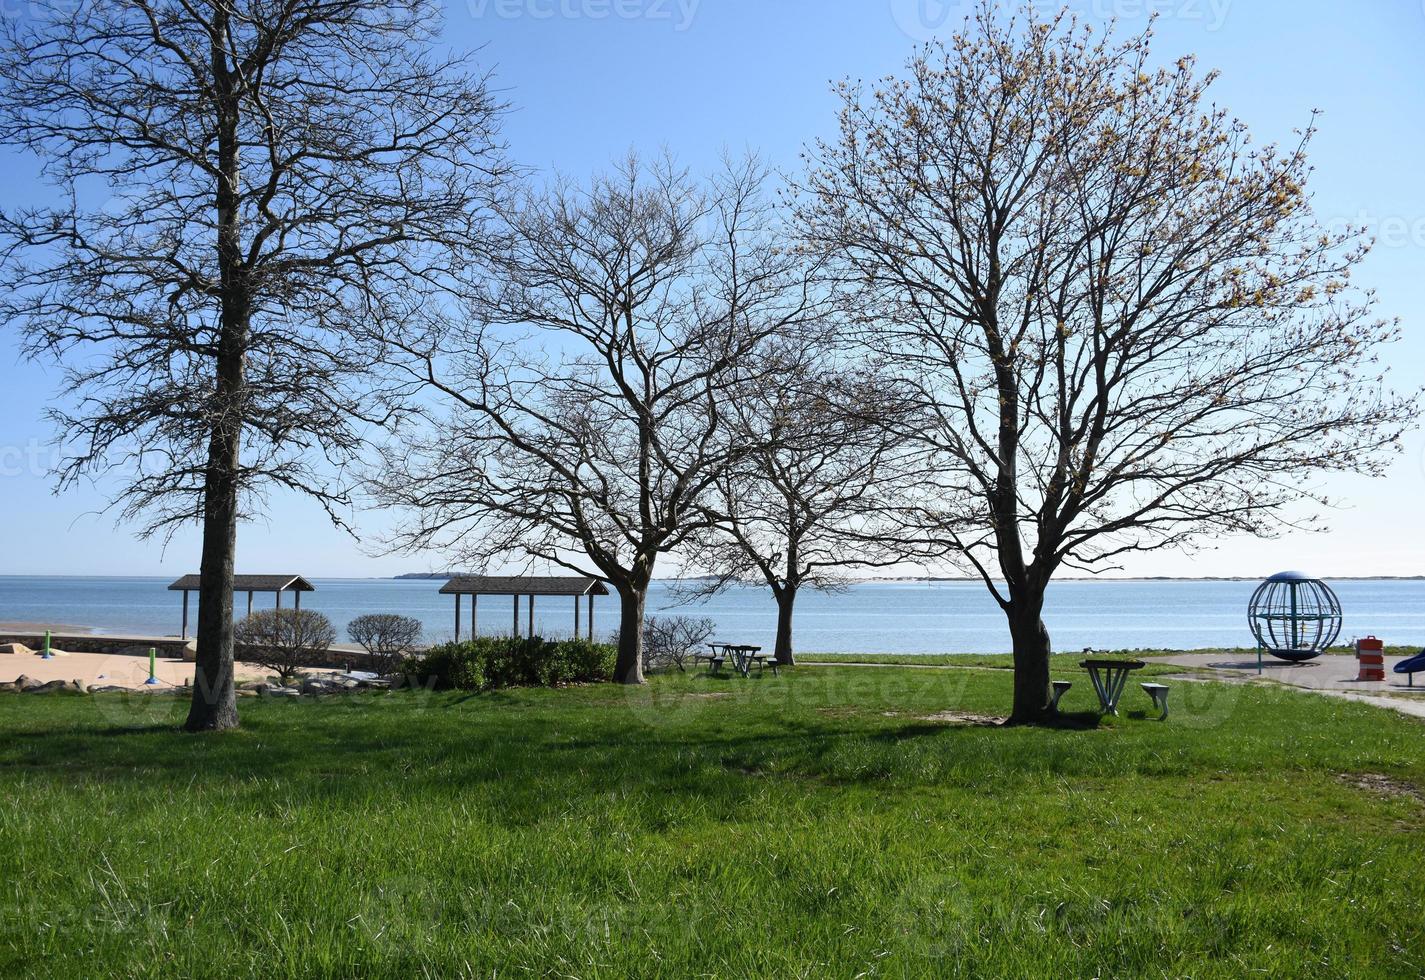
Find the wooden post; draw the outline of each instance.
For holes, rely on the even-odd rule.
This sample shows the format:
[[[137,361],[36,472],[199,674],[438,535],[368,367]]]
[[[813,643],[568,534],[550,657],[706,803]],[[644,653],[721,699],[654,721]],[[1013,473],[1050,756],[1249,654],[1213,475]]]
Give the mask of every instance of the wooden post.
[[[574,637],[577,641],[580,635],[580,605],[579,596],[574,596]]]
[[[478,594],[471,594],[471,639],[474,640],[478,639]]]
[[[294,593],[295,610],[300,613],[301,603],[301,598],[302,592],[299,590]]]
[[[454,640],[458,643],[460,639],[461,625],[461,597],[459,593],[454,594],[455,604],[454,633]]]
[[[280,611],[282,607],[281,601],[281,597],[282,593],[281,590],[275,590],[275,608]]]
[[[182,625],[182,640],[186,641],[188,637],[189,607],[189,590],[184,589],[183,594]]]
[[[532,593],[528,598],[529,605],[528,610],[528,637],[532,639],[534,637],[535,597]]]
[[[250,618],[252,614],[252,610],[254,594],[250,589],[247,593],[247,614]]]
[[[588,637],[590,641],[594,641],[594,594],[591,592],[588,597]]]
[[[520,596],[516,593],[513,597],[513,623],[511,637],[516,639],[519,634],[519,616]]]

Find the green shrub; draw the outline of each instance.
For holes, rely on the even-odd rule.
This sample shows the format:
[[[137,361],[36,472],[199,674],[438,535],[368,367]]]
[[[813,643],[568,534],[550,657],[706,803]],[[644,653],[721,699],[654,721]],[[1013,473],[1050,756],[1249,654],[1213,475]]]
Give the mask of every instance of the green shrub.
[[[604,682],[612,678],[616,656],[616,647],[583,640],[548,641],[541,638],[488,637],[435,647],[408,663],[405,669],[424,685],[434,681],[435,688],[477,691],[516,687],[549,687],[575,683]]]

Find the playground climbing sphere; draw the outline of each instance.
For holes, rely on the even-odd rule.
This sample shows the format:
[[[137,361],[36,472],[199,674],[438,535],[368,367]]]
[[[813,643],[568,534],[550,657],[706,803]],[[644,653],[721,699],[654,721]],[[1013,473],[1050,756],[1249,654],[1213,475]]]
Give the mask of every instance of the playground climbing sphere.
[[[1337,596],[1324,582],[1300,572],[1289,571],[1273,575],[1258,587],[1249,603],[1249,623],[1260,648],[1282,660],[1299,663],[1314,659],[1324,653],[1339,637],[1342,626],[1342,610]]]

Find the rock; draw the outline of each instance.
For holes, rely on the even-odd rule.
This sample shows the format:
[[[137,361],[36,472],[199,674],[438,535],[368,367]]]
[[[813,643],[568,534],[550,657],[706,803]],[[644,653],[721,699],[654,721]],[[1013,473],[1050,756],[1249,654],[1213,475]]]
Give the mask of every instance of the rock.
[[[73,690],[81,694],[88,693],[88,686],[82,679],[74,679],[71,683]]]
[[[301,693],[299,689],[272,684],[265,684],[257,689],[258,695],[264,697],[273,697],[282,698],[299,697]]]
[[[22,643],[12,643],[0,644],[0,655],[30,655],[35,652],[26,645]]]
[[[315,677],[309,677],[304,680],[301,687],[301,693],[311,695],[317,695],[341,693],[354,689],[358,686],[357,682],[337,678]]]
[[[18,677],[14,683],[17,690],[23,691],[27,691],[41,686],[41,682],[22,674]]]
[[[70,682],[62,680],[55,680],[42,684],[37,684],[21,689],[28,693],[37,693],[41,694],[45,693],[66,692],[74,691],[75,689]]]
[[[92,694],[98,694],[117,693],[122,692],[129,693],[129,689],[121,686],[113,685],[89,686],[87,693]]]

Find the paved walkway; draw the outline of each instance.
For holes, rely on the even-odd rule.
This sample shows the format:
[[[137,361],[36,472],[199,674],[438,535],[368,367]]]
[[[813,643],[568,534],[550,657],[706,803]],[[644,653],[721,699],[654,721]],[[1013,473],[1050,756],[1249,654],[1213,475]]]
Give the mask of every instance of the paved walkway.
[[[1425,673],[1415,688],[1409,687],[1407,677],[1393,673],[1394,666],[1406,657],[1385,657],[1386,681],[1357,681],[1359,665],[1353,656],[1332,655],[1304,664],[1292,664],[1265,655],[1260,675],[1256,656],[1233,651],[1225,653],[1196,653],[1144,658],[1147,662],[1174,665],[1197,670],[1208,676],[1230,683],[1276,683],[1342,699],[1355,701],[1425,719]]]

